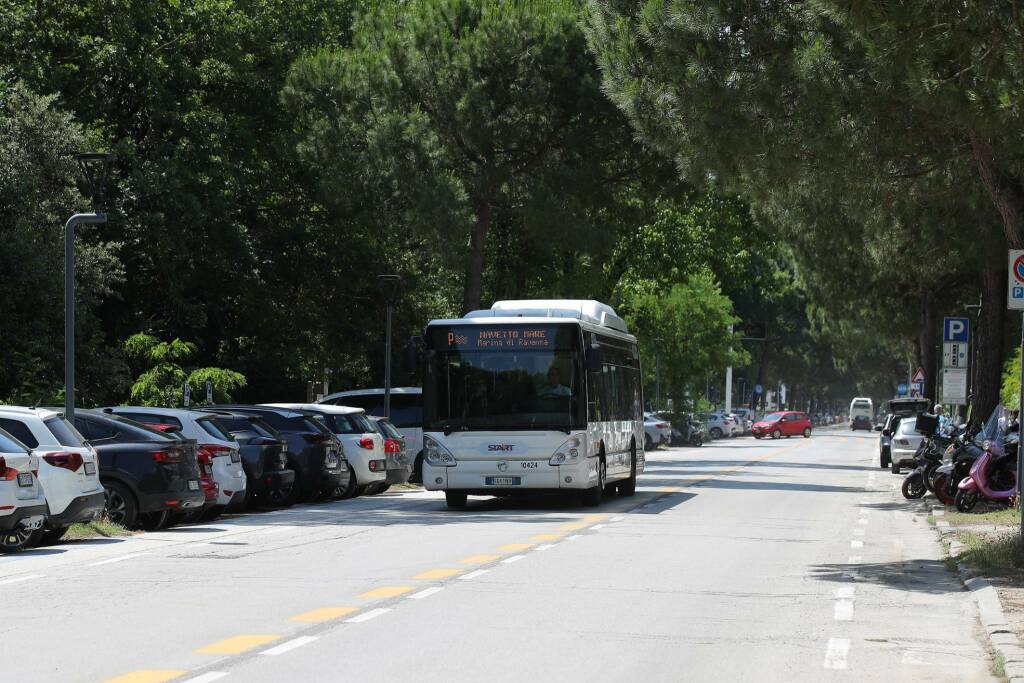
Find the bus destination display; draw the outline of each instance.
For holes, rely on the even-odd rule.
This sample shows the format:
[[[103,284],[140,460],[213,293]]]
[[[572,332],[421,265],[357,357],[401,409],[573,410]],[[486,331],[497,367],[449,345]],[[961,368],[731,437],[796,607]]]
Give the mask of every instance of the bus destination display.
[[[556,337],[558,326],[509,326],[505,327],[473,326],[453,328],[446,331],[447,348],[460,350],[509,349],[556,349]]]

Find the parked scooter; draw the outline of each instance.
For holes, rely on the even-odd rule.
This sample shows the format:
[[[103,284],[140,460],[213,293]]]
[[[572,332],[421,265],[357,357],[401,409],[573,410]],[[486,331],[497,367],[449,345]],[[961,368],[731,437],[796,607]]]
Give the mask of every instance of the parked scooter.
[[[999,405],[989,419],[982,435],[984,439],[984,451],[975,461],[970,470],[969,476],[959,483],[955,499],[956,508],[961,512],[968,512],[974,508],[979,500],[1010,504],[1017,494],[1017,480],[1016,461],[1019,431],[1005,434],[1008,418],[1003,407]]]
[[[932,473],[941,466],[943,451],[936,447],[929,439],[924,439],[915,454],[917,465],[904,479],[901,490],[906,499],[915,499],[923,497],[930,488],[929,484],[932,480]]]
[[[973,442],[974,432],[962,431],[959,435],[947,449],[944,457],[947,462],[935,470],[934,476],[933,489],[936,496],[944,505],[954,505],[959,483],[969,475],[971,467],[984,450]]]

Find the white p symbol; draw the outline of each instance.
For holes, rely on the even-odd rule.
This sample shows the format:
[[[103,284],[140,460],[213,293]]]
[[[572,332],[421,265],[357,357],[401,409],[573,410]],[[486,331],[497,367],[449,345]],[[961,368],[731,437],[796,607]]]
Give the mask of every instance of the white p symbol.
[[[965,326],[963,321],[957,320],[951,320],[950,323],[950,337],[955,339],[960,337],[963,334]]]

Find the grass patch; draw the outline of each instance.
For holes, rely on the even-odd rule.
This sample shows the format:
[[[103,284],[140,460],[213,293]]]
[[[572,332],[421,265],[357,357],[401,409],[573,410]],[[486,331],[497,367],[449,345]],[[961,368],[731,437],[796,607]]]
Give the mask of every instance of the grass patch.
[[[417,484],[406,482],[406,483],[395,484],[391,485],[391,489],[396,490],[413,490],[422,488],[419,484]]]
[[[992,537],[961,530],[957,535],[964,548],[958,559],[985,575],[1024,578],[1024,542],[1016,531]]]
[[[944,519],[954,526],[962,526],[983,524],[988,525],[1020,525],[1020,509],[1015,507],[1008,507],[982,513],[960,513],[950,509],[944,516]]]
[[[133,535],[135,532],[105,519],[102,520],[83,523],[77,523],[72,525],[63,538],[67,540],[81,540],[102,537],[120,537]]]
[[[997,652],[992,655],[991,670],[992,674],[1001,680],[1006,680],[1005,665],[1005,657],[999,652]]]

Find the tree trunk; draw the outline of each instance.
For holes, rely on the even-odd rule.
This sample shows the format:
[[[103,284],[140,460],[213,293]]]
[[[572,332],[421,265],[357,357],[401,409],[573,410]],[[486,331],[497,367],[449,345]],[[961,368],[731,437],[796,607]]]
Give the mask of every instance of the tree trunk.
[[[468,262],[466,268],[464,287],[463,314],[478,309],[480,305],[482,286],[482,276],[487,236],[492,222],[492,207],[490,201],[482,200],[476,203],[475,220],[471,234]]]
[[[976,359],[977,369],[975,393],[973,404],[972,418],[985,420],[999,402],[1002,379],[1002,368],[1005,356],[1004,341],[1004,331],[1006,323],[1007,267],[1005,258],[989,258],[982,272],[982,304],[976,342]]]
[[[1011,248],[1024,248],[1024,187],[1020,179],[1005,172],[1000,166],[989,140],[972,133],[970,139],[974,159],[981,180],[1002,220],[1005,239]]]
[[[938,366],[937,347],[940,342],[939,326],[935,309],[937,304],[930,292],[926,292],[922,299],[922,309],[921,328],[919,332],[919,344],[918,355],[920,366],[924,369],[925,375],[924,396],[935,402],[938,402],[937,382]]]

